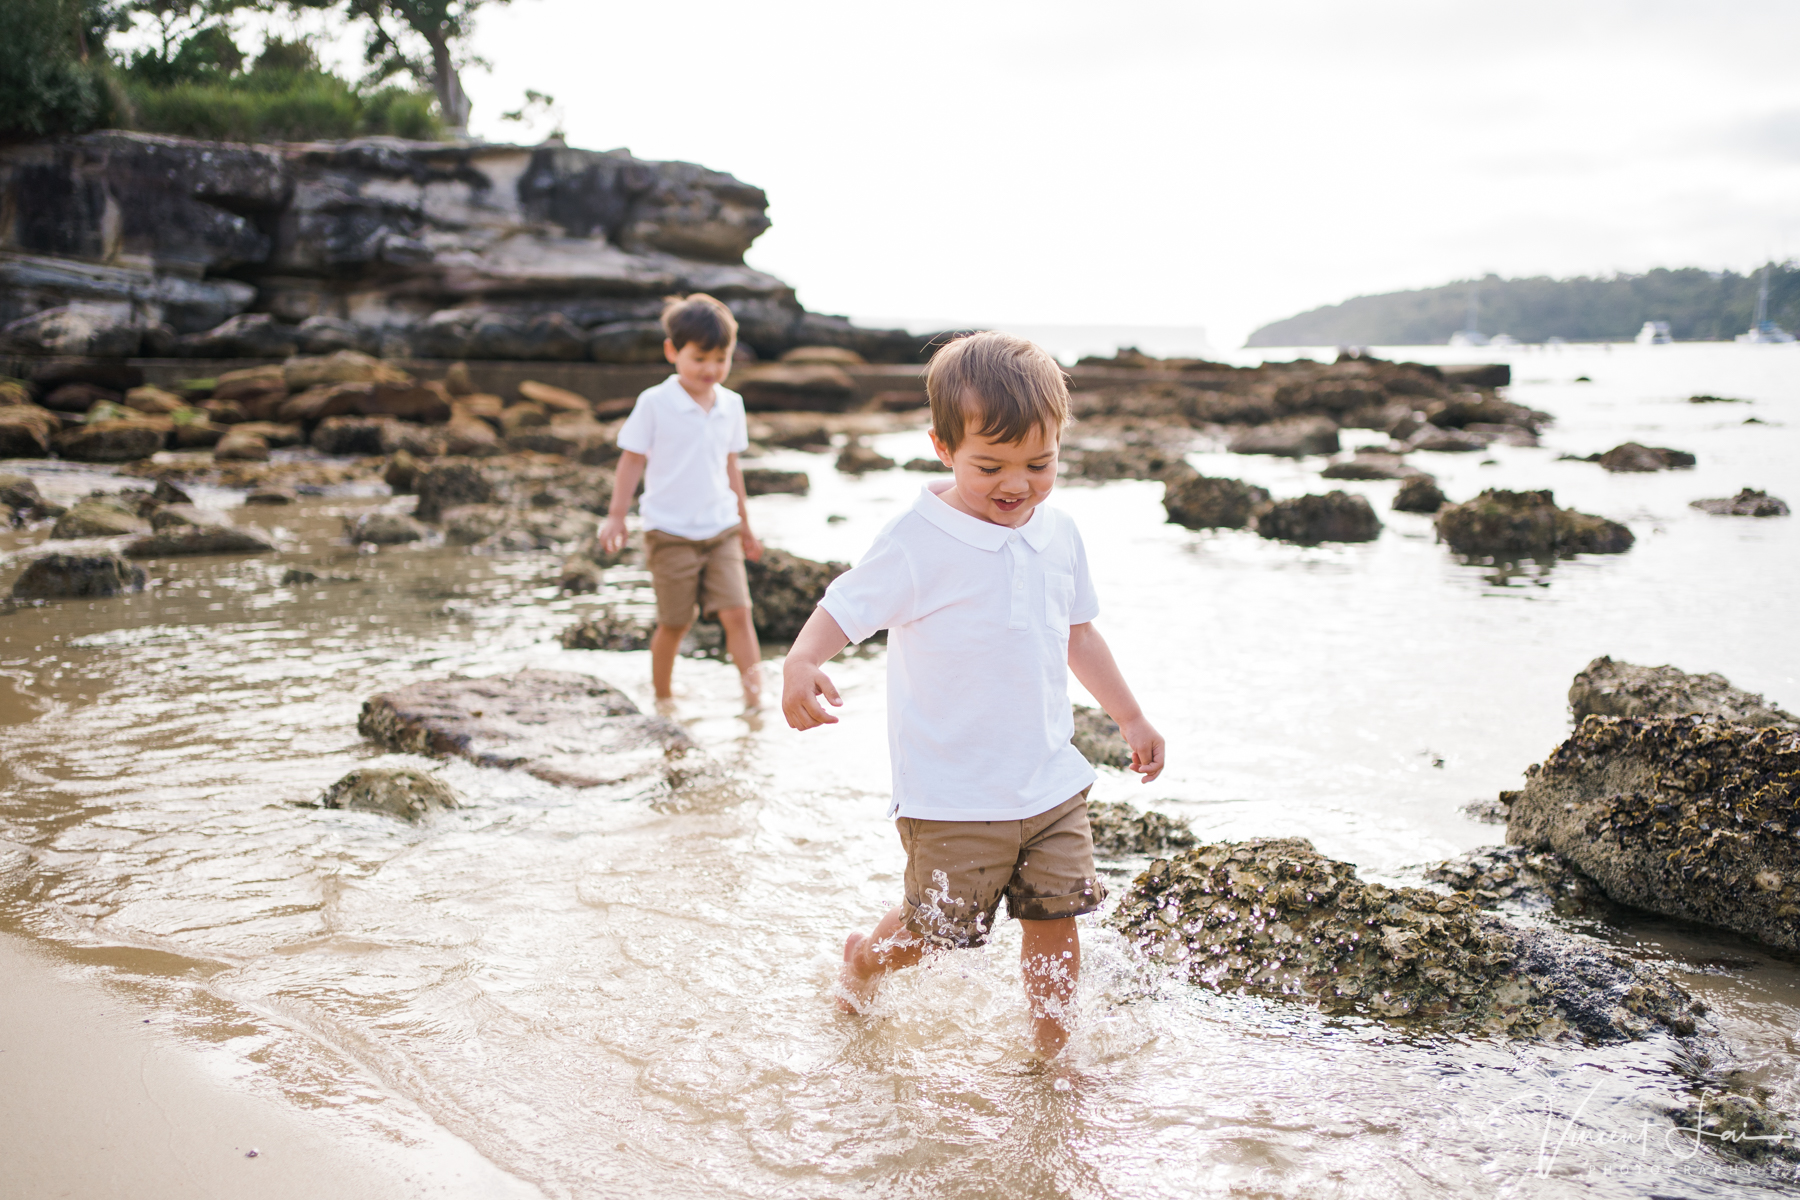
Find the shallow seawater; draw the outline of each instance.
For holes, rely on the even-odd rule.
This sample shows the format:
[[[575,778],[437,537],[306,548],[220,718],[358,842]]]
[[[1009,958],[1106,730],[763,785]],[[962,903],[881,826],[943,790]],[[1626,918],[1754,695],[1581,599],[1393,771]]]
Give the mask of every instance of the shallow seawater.
[[[284,549],[264,558],[157,562],[143,596],[18,609],[0,618],[0,923],[161,1004],[193,1039],[217,1044],[250,1085],[404,1141],[436,1123],[548,1196],[1749,1196],[1792,1192],[1794,1178],[1683,1142],[1663,1112],[1686,1099],[1670,1039],[1603,1048],[1422,1037],[1275,1002],[1201,992],[1144,968],[1118,935],[1089,919],[1078,1037],[1056,1073],[1033,1065],[1024,1043],[1017,929],[895,979],[870,1019],[837,1015],[828,992],[844,934],[896,899],[902,860],[886,811],[883,651],[863,650],[832,668],[846,698],[842,725],[804,735],[735,712],[735,673],[711,660],[679,663],[680,714],[725,776],[690,793],[579,791],[452,761],[441,772],[471,803],[422,827],[308,806],[330,781],[379,756],[354,728],[365,697],[419,679],[538,666],[600,674],[650,706],[647,655],[561,650],[555,635],[600,598],[558,598],[553,556],[482,558],[431,545],[360,555],[341,541],[340,518],[386,499],[343,494],[238,517],[276,531]],[[1514,568],[1458,561],[1434,542],[1427,518],[1386,512],[1395,484],[1324,484],[1318,459],[1292,463],[1196,450],[1195,465],[1292,494],[1340,486],[1368,494],[1388,526],[1375,544],[1310,550],[1163,524],[1157,483],[1061,488],[1054,499],[1081,522],[1102,594],[1102,627],[1170,748],[1170,771],[1148,788],[1108,771],[1095,792],[1184,815],[1207,838],[1298,834],[1382,879],[1503,836],[1458,808],[1516,783],[1566,733],[1568,679],[1595,655],[1717,671],[1792,708],[1800,703],[1793,597],[1800,593],[1800,520],[1711,518],[1686,503],[1755,485],[1800,503],[1800,355],[1779,347],[1681,346],[1515,353],[1514,398],[1557,414],[1541,448],[1416,457],[1459,500],[1486,486],[1555,488],[1559,502],[1627,521],[1640,540],[1628,554]],[[1671,965],[1712,1006],[1742,1068],[1785,1110],[1800,1113],[1800,969],[1735,937],[1647,918],[1602,934]],[[810,557],[853,558],[925,478],[896,470],[850,480],[824,457],[782,451],[764,465],[808,469],[813,494],[752,501],[765,540]],[[1624,477],[1558,458],[1630,439],[1695,451],[1696,470]],[[65,468],[44,484],[72,497],[105,480]],[[295,565],[355,580],[293,587],[279,581]],[[876,441],[901,462],[923,451],[922,433]],[[9,560],[44,535],[0,534]],[[1703,391],[1752,404],[1689,405]]]

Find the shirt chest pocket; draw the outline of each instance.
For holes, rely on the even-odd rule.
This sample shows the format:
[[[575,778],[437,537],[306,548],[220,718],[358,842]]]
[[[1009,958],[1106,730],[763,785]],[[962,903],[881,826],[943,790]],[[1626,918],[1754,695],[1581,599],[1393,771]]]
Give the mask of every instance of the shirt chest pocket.
[[[1069,627],[1075,588],[1074,575],[1047,571],[1044,576],[1045,621],[1052,628],[1066,633]]]

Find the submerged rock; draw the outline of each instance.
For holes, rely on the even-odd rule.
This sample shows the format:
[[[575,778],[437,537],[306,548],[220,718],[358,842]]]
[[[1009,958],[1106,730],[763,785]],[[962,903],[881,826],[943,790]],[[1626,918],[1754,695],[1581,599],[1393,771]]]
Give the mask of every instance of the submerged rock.
[[[1771,726],[1800,731],[1800,718],[1765,701],[1764,696],[1734,688],[1722,674],[1690,674],[1672,666],[1644,667],[1612,660],[1607,655],[1596,658],[1575,676],[1567,696],[1576,722],[1590,715],[1615,716],[1628,718],[1703,714],[1750,726]]]
[[[351,772],[329,787],[319,798],[321,807],[376,812],[414,823],[436,811],[452,810],[462,807],[460,797],[450,786],[429,773],[410,768],[361,768]]]
[[[1709,716],[1625,718],[1590,715],[1530,776],[1509,811],[1508,842],[1558,852],[1598,882],[1614,900],[1667,915],[1727,928],[1787,950],[1800,950],[1800,732],[1733,723]]]
[[[1516,845],[1485,847],[1437,864],[1425,870],[1426,878],[1469,896],[1480,908],[1514,907],[1527,911],[1548,909],[1569,917],[1609,911],[1615,907],[1601,886],[1561,856],[1549,850],[1534,851]]]
[[[642,714],[623,692],[589,675],[541,670],[524,670],[510,676],[478,679],[456,678],[416,684],[373,697],[364,704],[358,724],[359,732],[390,749],[439,757],[462,756],[482,766],[522,770],[556,785],[584,787],[618,783],[666,769],[668,759],[689,752],[694,745],[684,730],[670,721]]]
[[[15,582],[10,594],[15,600],[102,598],[143,590],[147,579],[144,569],[114,554],[85,555],[64,553],[47,555],[33,560]]]
[[[1401,455],[1376,451],[1358,451],[1351,459],[1330,464],[1321,473],[1323,478],[1362,481],[1405,479],[1421,475],[1420,470],[1407,465]]]
[[[446,510],[462,506],[493,504],[498,498],[495,486],[475,467],[466,463],[441,463],[425,467],[416,472],[412,482],[413,490],[418,497],[415,515],[420,521],[438,523]]]
[[[872,471],[889,469],[897,465],[894,460],[853,439],[841,451],[835,462],[836,469],[841,472],[858,475]]]
[[[1434,477],[1426,474],[1419,474],[1406,479],[1398,490],[1391,506],[1394,511],[1434,514],[1441,510],[1448,501]]]
[[[1255,427],[1241,433],[1228,442],[1228,450],[1233,453],[1297,457],[1318,454],[1336,454],[1341,448],[1337,423],[1326,417],[1308,417],[1277,422]]]
[[[805,471],[786,471],[763,468],[745,468],[742,472],[747,495],[784,494],[807,495],[810,488],[810,477]]]
[[[565,559],[560,572],[558,584],[560,592],[570,594],[591,594],[598,591],[603,583],[603,568],[591,559],[581,554],[574,554]]]
[[[789,642],[797,636],[832,580],[849,569],[848,564],[833,561],[821,562],[806,559],[779,549],[766,548],[760,561],[745,562],[752,603],[752,619],[759,636],[770,641]]]
[[[1308,495],[1275,502],[1257,518],[1256,529],[1261,536],[1304,545],[1314,545],[1324,542],[1370,542],[1379,537],[1382,525],[1366,498],[1341,491],[1333,491],[1322,495]]]
[[[1129,768],[1131,761],[1131,751],[1118,726],[1103,710],[1074,704],[1073,709],[1074,732],[1071,740],[1077,750],[1095,766],[1110,766],[1123,770]]]
[[[171,526],[127,544],[123,553],[134,558],[195,555],[264,553],[273,550],[274,546],[263,537],[249,530],[223,525],[194,525],[183,524]]]
[[[1308,1002],[1331,1014],[1356,1014],[1388,1020],[1426,1020],[1447,1031],[1535,1038],[1575,1037],[1600,1042],[1642,1038],[1661,1025],[1680,1035],[1692,1034],[1701,1006],[1660,970],[1594,943],[1547,930],[1519,926],[1478,910],[1469,897],[1360,882],[1352,865],[1324,858],[1303,838],[1205,844],[1156,862],[1133,881],[1110,920],[1151,957],[1178,967],[1191,983]]]
[[[59,517],[52,529],[51,536],[56,539],[72,539],[119,536],[146,532],[151,526],[140,514],[136,501],[122,496],[96,495],[80,500]]]
[[[1127,803],[1100,801],[1088,803],[1088,813],[1095,854],[1103,858],[1167,854],[1193,846],[1198,841],[1185,821],[1154,811],[1138,811]]]
[[[1468,502],[1447,507],[1438,514],[1436,525],[1439,537],[1459,554],[1496,556],[1567,556],[1580,553],[1620,553],[1629,549],[1635,540],[1627,526],[1599,517],[1557,507],[1550,490],[1523,492],[1488,490]]]
[[[1759,490],[1744,488],[1734,497],[1695,500],[1689,503],[1691,507],[1716,515],[1763,517],[1790,515],[1790,508],[1786,502]]]
[[[1668,448],[1650,447],[1634,442],[1626,442],[1598,456],[1596,460],[1608,472],[1651,472],[1666,469],[1692,467],[1698,461],[1692,453]]]
[[[431,534],[430,528],[407,514],[380,510],[359,515],[353,519],[346,519],[346,534],[352,542],[379,545],[400,545],[424,540]]]
[[[1686,1133],[1679,1140],[1696,1148],[1704,1144],[1731,1156],[1756,1161],[1774,1158],[1800,1163],[1800,1137],[1791,1119],[1752,1096],[1734,1092],[1721,1093],[1703,1093],[1681,1108],[1668,1113],[1676,1126]]]
[[[1177,471],[1165,485],[1163,503],[1169,521],[1191,529],[1212,528],[1243,528],[1251,524],[1255,517],[1270,504],[1270,494],[1266,489],[1237,480],[1208,477],[1197,473]]]
[[[576,624],[564,630],[558,639],[565,649],[633,651],[649,648],[652,627],[643,620],[622,616],[610,607],[589,614]]]

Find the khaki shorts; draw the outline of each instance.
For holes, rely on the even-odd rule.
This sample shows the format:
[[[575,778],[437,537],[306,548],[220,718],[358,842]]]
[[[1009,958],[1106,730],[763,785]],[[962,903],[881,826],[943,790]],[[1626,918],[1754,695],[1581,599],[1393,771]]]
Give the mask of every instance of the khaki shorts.
[[[655,530],[645,531],[646,557],[656,596],[659,624],[671,628],[686,628],[694,623],[697,604],[705,615],[722,610],[749,606],[750,600],[739,527],[734,527],[709,539],[693,540]]]
[[[1049,920],[1079,915],[1099,908],[1107,895],[1104,885],[1096,878],[1085,790],[1071,799],[1037,816],[1017,821],[942,821],[899,818],[896,825],[907,854],[904,884],[905,928],[935,945],[978,946],[986,943],[1002,896],[1012,917],[1023,920]]]

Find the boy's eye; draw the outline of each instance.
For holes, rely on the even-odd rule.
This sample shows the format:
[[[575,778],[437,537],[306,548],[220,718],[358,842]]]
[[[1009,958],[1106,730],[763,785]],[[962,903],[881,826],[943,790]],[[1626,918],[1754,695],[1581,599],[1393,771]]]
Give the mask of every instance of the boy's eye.
[[[1041,473],[1048,468],[1049,463],[1039,463],[1037,464],[1030,464],[1028,467],[1029,471]]]
[[[990,476],[998,473],[999,467],[980,467],[978,468],[982,475]]]

